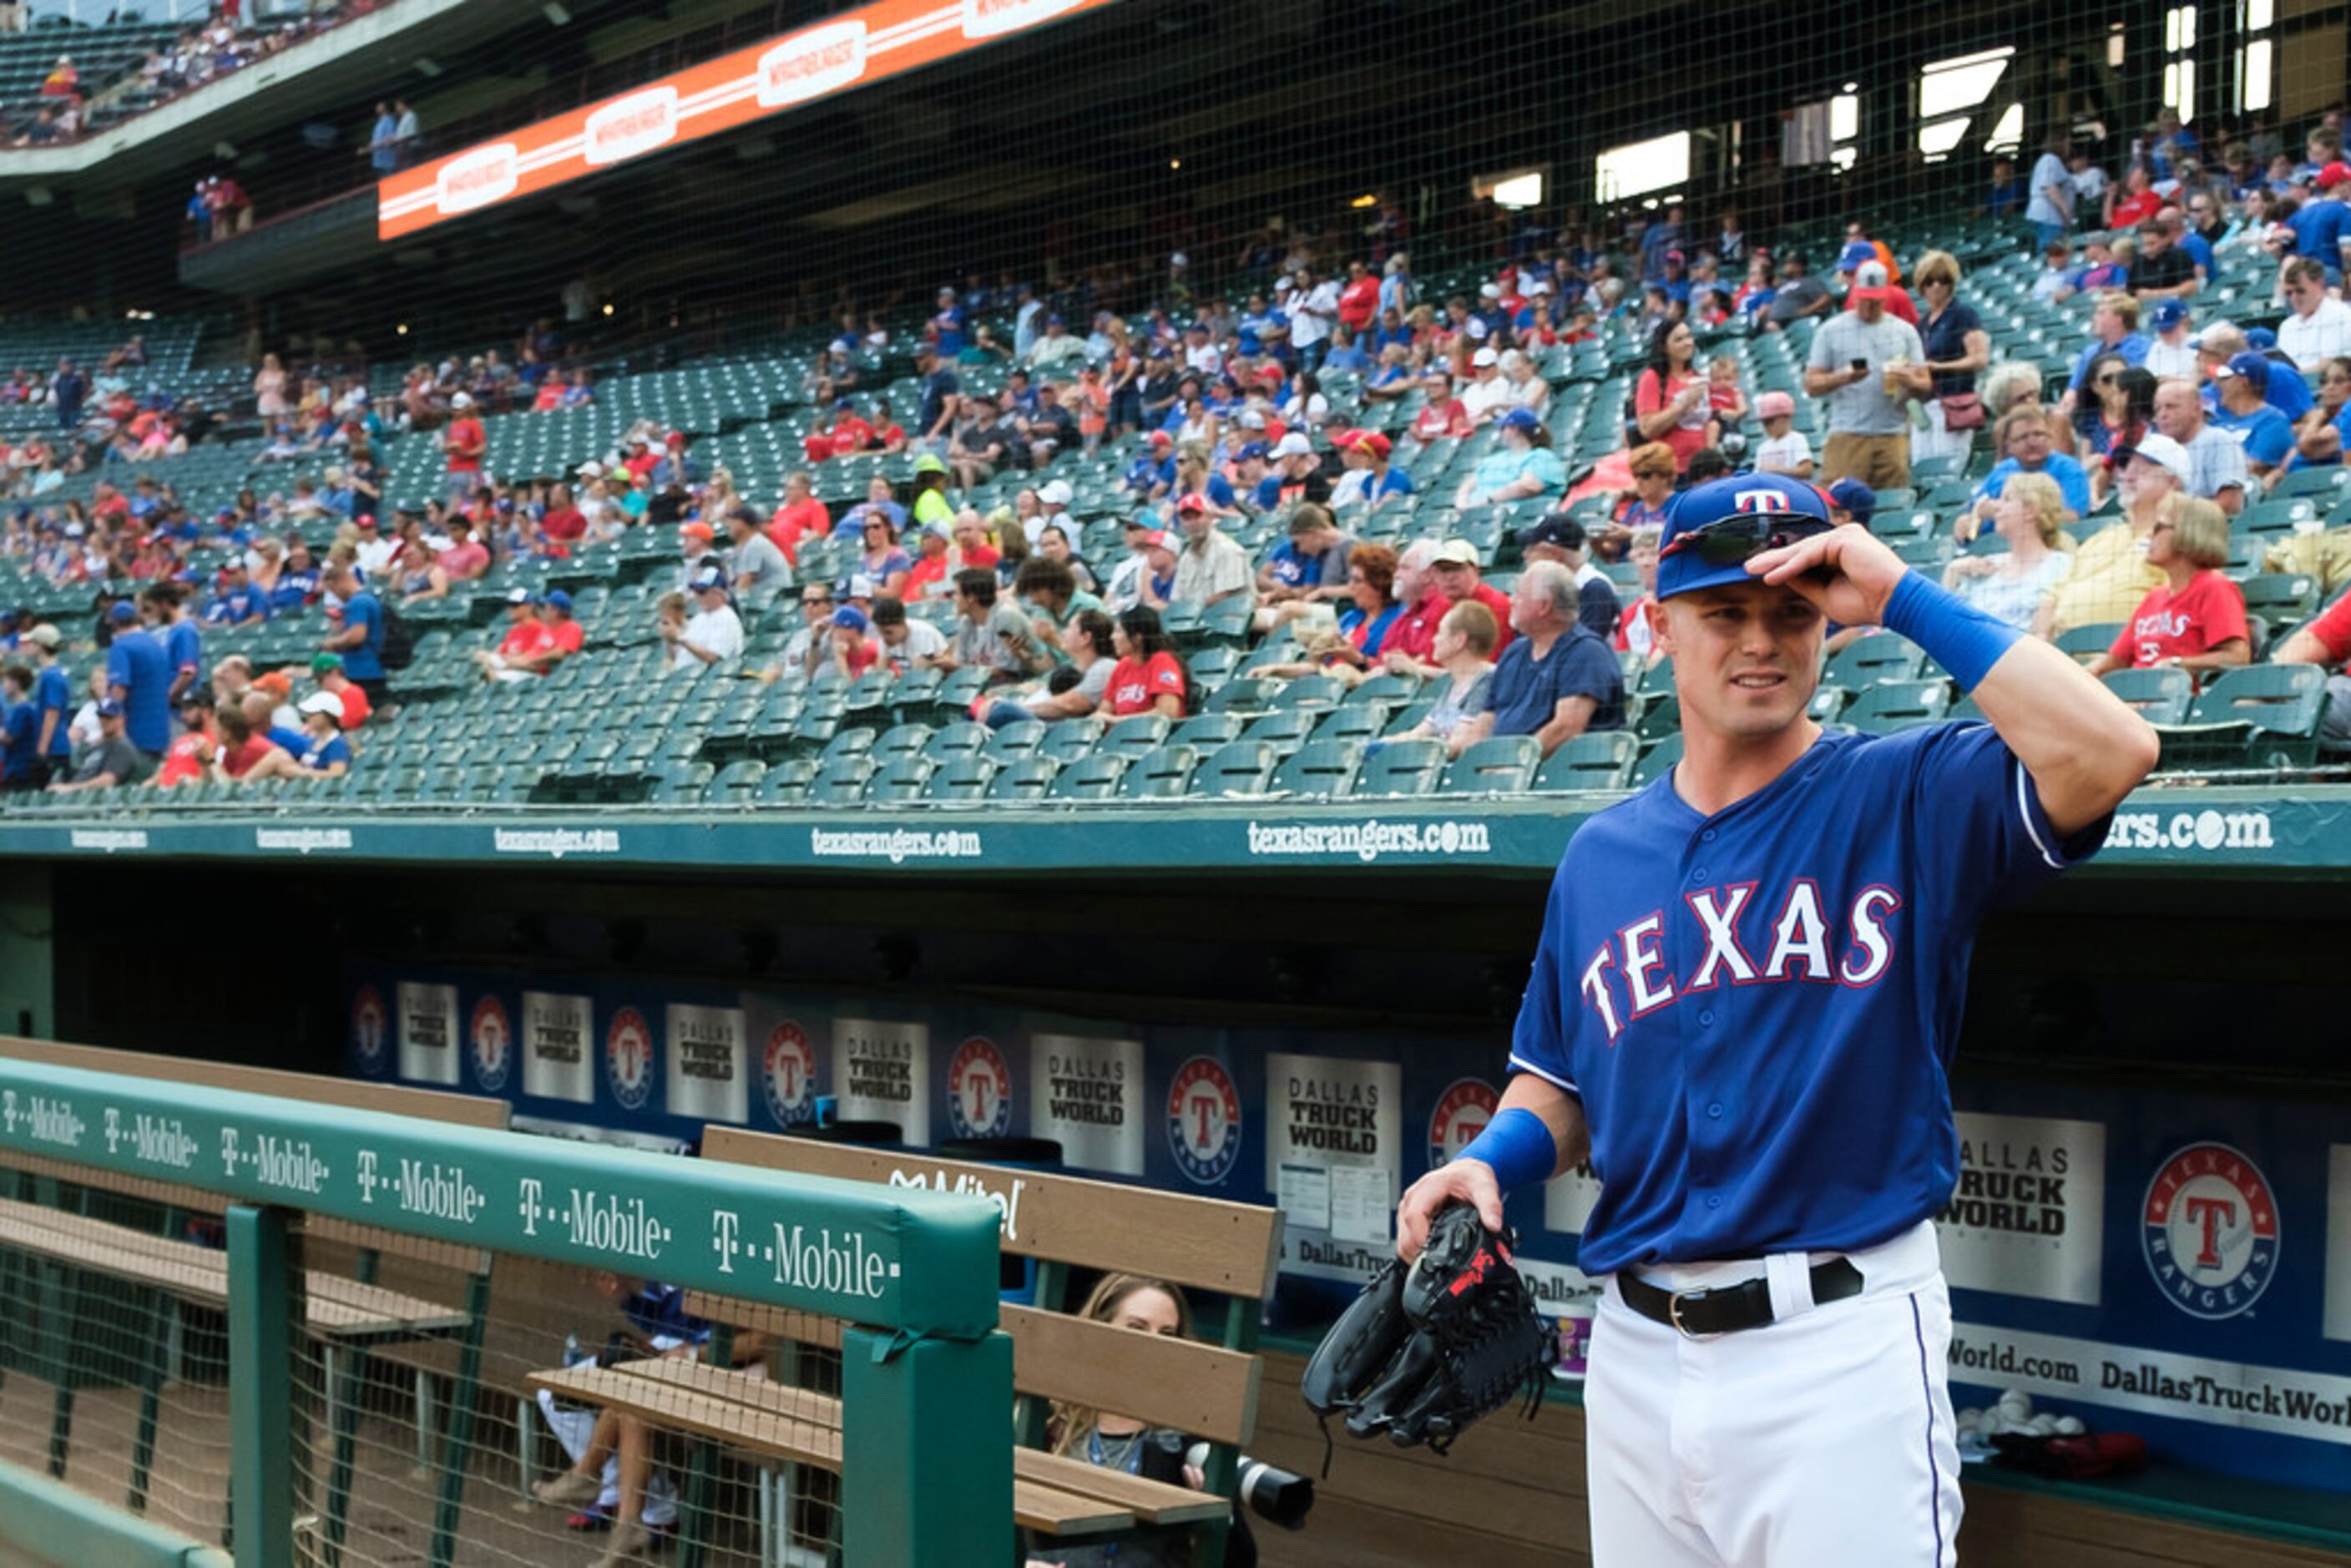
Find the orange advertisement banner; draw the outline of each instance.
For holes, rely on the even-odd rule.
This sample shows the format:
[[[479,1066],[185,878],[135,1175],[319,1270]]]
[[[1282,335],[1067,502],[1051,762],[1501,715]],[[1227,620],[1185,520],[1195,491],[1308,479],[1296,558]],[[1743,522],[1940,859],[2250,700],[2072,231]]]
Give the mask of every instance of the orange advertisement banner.
[[[879,80],[1112,2],[1096,0],[880,0],[831,19],[733,53],[634,89],[395,174],[379,183],[379,236],[388,240],[668,148],[733,129],[820,98]]]

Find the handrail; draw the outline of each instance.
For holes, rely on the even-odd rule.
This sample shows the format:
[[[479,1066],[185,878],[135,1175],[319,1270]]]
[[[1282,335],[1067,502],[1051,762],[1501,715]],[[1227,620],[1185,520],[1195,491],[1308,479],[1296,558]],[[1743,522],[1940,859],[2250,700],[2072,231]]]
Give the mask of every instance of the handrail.
[[[51,1479],[0,1462],[0,1514],[36,1562],[76,1568],[229,1568],[233,1560],[227,1552],[198,1543],[147,1520],[109,1507]]]

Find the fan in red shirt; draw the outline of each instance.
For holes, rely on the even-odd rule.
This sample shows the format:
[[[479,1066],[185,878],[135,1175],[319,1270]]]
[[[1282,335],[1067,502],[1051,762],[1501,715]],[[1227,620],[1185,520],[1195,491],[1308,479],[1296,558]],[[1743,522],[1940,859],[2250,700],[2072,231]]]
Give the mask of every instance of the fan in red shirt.
[[[510,590],[507,598],[508,626],[496,651],[476,650],[473,656],[486,681],[508,682],[528,679],[539,673],[539,662],[552,646],[549,628],[534,615],[530,591],[519,587]]]
[[[1454,393],[1451,373],[1440,369],[1433,369],[1427,373],[1426,402],[1411,426],[1411,434],[1423,444],[1445,437],[1467,437],[1475,427],[1464,403]]]
[[[322,652],[312,658],[310,668],[314,682],[319,689],[336,696],[343,705],[342,731],[349,733],[364,724],[372,712],[372,704],[366,692],[345,675],[341,655]]]
[[[1424,541],[1407,549],[1398,565],[1397,592],[1406,607],[1392,626],[1383,646],[1384,660],[1389,671],[1430,676],[1442,672],[1434,658],[1434,643],[1439,622],[1455,602],[1474,599],[1494,613],[1499,633],[1493,653],[1497,658],[1511,639],[1508,595],[1480,580],[1475,547],[1465,540],[1453,539],[1430,547]],[[1416,596],[1404,601],[1407,589]]]
[[[1174,640],[1165,633],[1157,611],[1139,605],[1122,613],[1113,624],[1113,647],[1118,658],[1104,695],[1109,716],[1120,717],[1144,713],[1156,713],[1172,720],[1182,718],[1186,703],[1186,672],[1176,655]]]
[[[835,404],[831,452],[833,456],[847,456],[865,450],[873,441],[873,427],[857,413],[852,399],[841,398]]]
[[[180,710],[184,730],[172,741],[153,780],[160,788],[201,781],[208,777],[208,768],[219,746],[214,729],[213,697],[208,686],[193,687],[183,698]]]
[[[789,562],[798,565],[798,549],[803,538],[821,538],[829,537],[832,525],[828,508],[813,497],[811,481],[805,472],[794,472],[785,477],[782,499],[765,530]]]
[[[471,496],[480,478],[483,456],[486,448],[486,435],[481,422],[472,414],[473,398],[461,391],[451,397],[453,417],[443,436],[442,445],[446,458],[446,492],[452,499],[462,500]]]
[[[538,552],[553,559],[565,559],[570,554],[569,547],[584,538],[587,525],[584,515],[574,503],[573,494],[568,485],[558,483],[553,487],[547,508],[539,520]]]
[[[1349,262],[1349,281],[1341,294],[1338,305],[1339,319],[1359,337],[1368,331],[1378,318],[1380,284],[1362,259]]]
[[[271,715],[271,696],[257,690],[248,693],[240,705],[234,702],[222,708],[217,718],[221,738],[215,760],[220,777],[232,780],[241,779],[262,759],[277,749],[266,735]]]
[[[2123,626],[2112,647],[2087,666],[2095,676],[2116,670],[2174,667],[2199,673],[2246,664],[2251,653],[2243,592],[2220,570],[2230,557],[2231,538],[2229,518],[2210,500],[2183,500],[2172,518],[2157,520],[2147,540],[2147,561],[2165,571],[2167,582],[2150,591]]]
[[[573,600],[567,591],[557,589],[547,591],[538,601],[537,614],[547,639],[539,653],[536,668],[542,675],[551,671],[564,660],[580,652],[584,643],[584,628],[572,617]]]

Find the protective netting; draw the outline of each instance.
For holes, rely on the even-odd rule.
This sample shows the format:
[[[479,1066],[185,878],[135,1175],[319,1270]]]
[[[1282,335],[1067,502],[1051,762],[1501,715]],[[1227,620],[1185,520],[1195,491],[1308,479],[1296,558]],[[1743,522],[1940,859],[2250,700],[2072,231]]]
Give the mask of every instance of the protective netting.
[[[828,1329],[747,1303],[686,1297],[652,1281],[311,1222],[297,1229],[290,1400],[280,1416],[291,1445],[296,1549],[307,1564],[586,1564],[689,1548],[705,1563],[755,1563],[798,1568],[840,1561],[838,1355],[749,1327],[758,1322],[831,1339]],[[60,1476],[81,1491],[207,1542],[228,1538],[231,1422],[226,1269],[220,1212],[193,1194],[120,1183],[85,1187],[69,1166],[0,1166],[0,1461]]]

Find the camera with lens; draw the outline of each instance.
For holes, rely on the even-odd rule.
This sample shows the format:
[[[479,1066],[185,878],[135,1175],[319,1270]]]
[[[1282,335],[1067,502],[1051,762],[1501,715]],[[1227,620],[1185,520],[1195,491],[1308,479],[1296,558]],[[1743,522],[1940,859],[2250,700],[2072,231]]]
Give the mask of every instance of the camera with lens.
[[[1301,1529],[1314,1503],[1313,1480],[1244,1455],[1238,1456],[1235,1497],[1259,1516],[1281,1528],[1293,1531]],[[1197,1441],[1185,1455],[1186,1463],[1204,1468],[1208,1456],[1208,1444]]]

